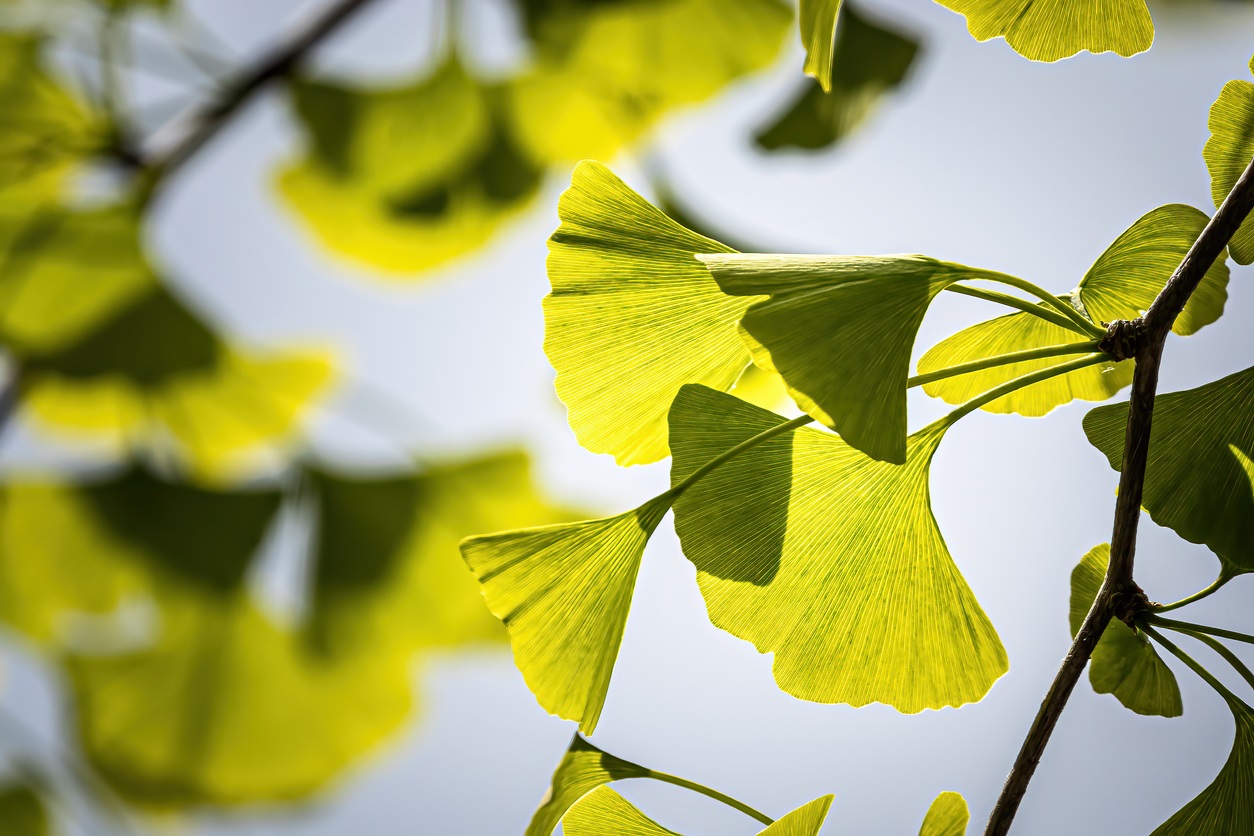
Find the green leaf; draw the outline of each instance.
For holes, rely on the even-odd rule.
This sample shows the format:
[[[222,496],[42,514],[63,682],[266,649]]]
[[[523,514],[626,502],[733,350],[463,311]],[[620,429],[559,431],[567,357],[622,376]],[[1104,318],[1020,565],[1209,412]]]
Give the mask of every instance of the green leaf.
[[[1233,747],[1228,760],[1214,781],[1194,799],[1153,832],[1152,836],[1226,836],[1233,834],[1254,832],[1254,711],[1241,703],[1229,701],[1235,723],[1235,737]]]
[[[587,158],[610,159],[625,145],[639,140],[673,109],[705,101],[738,78],[769,66],[778,56],[792,17],[789,6],[779,0],[628,0],[586,3],[538,21],[530,71],[511,82],[508,92],[509,114],[522,147],[531,158],[543,163],[564,163]]]
[[[1086,50],[1096,53],[1112,51],[1126,58],[1149,49],[1154,40],[1154,25],[1144,0],[938,0],[943,6],[965,16],[972,36],[981,41],[1001,36],[1019,54],[1036,61],[1054,62]]]
[[[827,147],[843,139],[861,125],[875,110],[883,97],[901,84],[907,76],[920,48],[918,39],[907,33],[864,17],[851,3],[844,3],[835,45],[831,74],[830,93],[817,85],[806,83],[804,91],[778,119],[758,133],[755,140],[759,146],[769,150],[791,147],[813,150]]]
[[[561,819],[563,836],[606,836],[611,833],[617,836],[681,836],[675,832],[663,827],[651,819],[616,792],[605,786],[599,786],[579,800]]]
[[[760,832],[759,836],[817,836],[833,801],[833,795],[826,795],[812,801],[780,818],[776,822]]]
[[[550,787],[541,805],[533,817],[524,836],[549,836],[570,809],[585,796],[597,788],[617,780],[648,777],[653,774],[651,770],[605,752],[576,733],[566,753],[553,774]]]
[[[718,254],[699,256],[724,292],[736,297],[769,294],[770,298],[751,305],[740,323],[757,365],[782,375],[790,394],[805,411],[841,434],[847,443],[880,461],[904,463],[906,454],[906,391],[913,340],[932,299],[947,286],[963,279],[978,279],[987,272],[916,255],[876,257]]]
[[[694,254],[728,252],[727,247],[679,226],[635,193],[598,162],[582,162],[575,170],[571,185],[559,202],[560,227],[549,240],[548,272],[553,291],[544,300],[546,352],[557,373],[556,392],[568,408],[570,424],[582,446],[594,452],[611,453],[623,465],[654,462],[668,455],[666,413],[675,394],[684,383],[699,382],[724,390],[731,388],[749,362],[749,355],[734,326],[751,300],[726,297]]]
[[[996,633],[954,564],[930,510],[928,484],[929,463],[946,427],[939,422],[909,437],[907,462],[901,467],[872,460],[830,433],[806,428],[767,441],[731,459],[688,488],[675,503],[675,526],[686,555],[697,567],[699,584],[713,624],[753,643],[761,653],[774,652],[774,676],[781,689],[806,700],[863,705],[880,701],[908,713],[980,700],[1007,667],[1007,657]],[[671,483],[677,484],[712,457],[784,421],[780,417],[704,387],[685,386],[670,413],[674,454]]]
[[[25,784],[8,783],[0,787],[0,820],[4,825],[4,833],[8,836],[49,836],[52,832],[51,818],[42,798],[36,790]]]
[[[919,836],[964,836],[967,830],[970,816],[967,804],[962,796],[955,792],[944,792],[939,795],[931,805],[919,832]]]
[[[1254,496],[1248,488],[1249,476],[1235,450],[1248,459],[1254,450],[1254,367],[1191,390],[1160,395],[1156,399],[1142,504],[1155,522],[1171,529],[1190,542],[1206,545],[1220,558],[1225,576],[1233,576],[1254,571]],[[1128,407],[1125,402],[1090,410],[1083,422],[1088,440],[1106,456],[1112,468],[1119,470],[1122,465]]]
[[[841,0],[800,0],[799,8],[801,40],[807,54],[804,71],[815,78],[825,92],[831,92],[835,55],[834,44],[837,22],[841,7]]]
[[[543,709],[564,719],[578,721],[585,734],[594,731],[603,707],[624,629],[645,544],[671,504],[665,494],[630,512],[610,518],[505,532],[466,539],[462,545],[463,557],[481,584],[488,609],[507,626],[516,664]]]
[[[1254,84],[1249,79],[1228,81],[1210,110],[1208,124],[1211,134],[1204,147],[1203,155],[1211,177],[1212,198],[1217,207],[1222,203],[1254,156]],[[1230,241],[1228,246],[1233,259],[1240,264],[1254,263],[1254,219],[1247,218]],[[1254,73],[1254,59],[1250,70]]]
[[[1137,318],[1147,310],[1208,222],[1205,213],[1188,206],[1175,204],[1158,207],[1137,220],[1100,256],[1067,300],[1098,323]],[[937,344],[919,360],[919,371],[923,374],[1001,354],[1075,342],[1074,333],[1027,313],[1016,313],[979,323]],[[1126,361],[1084,368],[1022,389],[982,407],[990,412],[1040,416],[1072,400],[1104,401],[1131,382],[1134,363]],[[1065,363],[1068,357],[1054,357],[1011,364],[924,384],[926,394],[957,404],[1024,374]],[[1222,259],[1213,264],[1172,328],[1177,334],[1188,336],[1221,317],[1227,297],[1228,267]]]
[[[501,112],[500,92],[474,81],[456,62],[449,62],[431,76],[414,84],[380,90],[366,90],[308,81],[299,82],[292,87],[296,109],[311,140],[307,155],[287,166],[278,176],[278,188],[322,244],[337,254],[392,274],[415,274],[486,245],[502,225],[528,207],[541,179],[541,169],[521,154]]]
[[[1181,696],[1175,676],[1162,660],[1146,636],[1117,619],[1112,618],[1093,653],[1089,674],[1094,691],[1100,694],[1112,694],[1121,704],[1138,714],[1150,716],[1178,717],[1183,711]],[[1102,544],[1089,551],[1073,571],[1071,577],[1070,624],[1072,636],[1077,634],[1098,593],[1105,576],[1109,560],[1109,544]]]

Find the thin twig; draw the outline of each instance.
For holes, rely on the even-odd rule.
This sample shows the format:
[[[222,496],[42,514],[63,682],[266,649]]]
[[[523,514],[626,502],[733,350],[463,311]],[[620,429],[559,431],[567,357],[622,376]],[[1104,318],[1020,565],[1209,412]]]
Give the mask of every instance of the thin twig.
[[[1135,372],[1131,390],[1124,451],[1107,574],[1099,592],[1042,703],[988,821],[985,836],[1004,836],[1009,830],[1020,803],[1055,726],[1081,674],[1109,621],[1141,593],[1133,579],[1135,544],[1149,448],[1153,409],[1162,353],[1167,333],[1196,288],[1254,207],[1254,159],[1247,168],[1142,319],[1136,321]]]

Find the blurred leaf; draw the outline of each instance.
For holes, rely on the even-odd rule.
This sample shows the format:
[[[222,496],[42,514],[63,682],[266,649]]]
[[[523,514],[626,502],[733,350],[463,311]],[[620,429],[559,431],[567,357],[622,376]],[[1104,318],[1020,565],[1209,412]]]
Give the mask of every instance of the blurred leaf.
[[[1089,673],[1094,691],[1100,694],[1113,694],[1120,703],[1137,714],[1152,716],[1177,717],[1183,713],[1181,696],[1175,676],[1162,660],[1146,636],[1132,629],[1115,617],[1109,623],[1093,653]],[[1072,636],[1077,634],[1096,597],[1104,579],[1109,561],[1109,544],[1102,544],[1089,551],[1073,571],[1071,577],[1070,624]]]
[[[804,71],[815,78],[826,93],[831,91],[835,57],[834,46],[838,16],[841,8],[841,0],[799,0],[799,10],[801,39],[807,54]]]
[[[650,777],[652,770],[621,759],[603,751],[576,733],[566,753],[553,774],[550,787],[541,805],[533,817],[524,836],[549,836],[569,809],[590,792],[613,781],[631,778]]]
[[[622,0],[615,2],[542,4],[563,9],[541,16],[532,15],[535,49],[531,70],[509,84],[509,109],[520,143],[532,159],[545,163],[563,163],[588,158],[608,159],[651,129],[663,116],[678,107],[705,101],[735,79],[768,66],[778,55],[791,18],[789,7],[778,0]]]
[[[1152,836],[1228,836],[1234,834],[1254,832],[1254,711],[1242,703],[1229,701],[1229,707],[1233,713],[1235,724],[1235,739],[1229,758],[1215,780],[1199,795],[1153,832]]]
[[[691,486],[675,502],[675,526],[686,556],[697,566],[699,584],[713,624],[753,643],[761,653],[774,653],[774,677],[782,690],[806,700],[862,705],[880,701],[907,713],[978,701],[1007,669],[1006,654],[993,628],[955,566],[930,511],[928,483],[929,464],[947,426],[939,422],[909,437],[907,462],[900,466],[874,461],[830,433],[805,428],[767,441],[731,459]],[[671,412],[674,485],[718,454],[784,421],[780,417],[699,385],[683,387]]]
[[[874,111],[882,98],[905,80],[919,50],[919,41],[913,35],[874,21],[857,12],[853,4],[846,2],[842,6],[840,27],[837,31],[829,93],[823,87],[807,83],[803,92],[779,118],[756,135],[758,146],[770,150],[792,147],[812,150],[824,148],[840,141],[861,125]]]
[[[611,833],[620,836],[681,836],[676,833],[657,824],[619,794],[605,786],[598,786],[578,801],[561,819],[563,836],[606,836]]]
[[[527,207],[541,179],[541,169],[521,155],[501,114],[499,92],[476,81],[452,61],[418,83],[385,90],[356,89],[305,80],[293,85],[294,103],[311,143],[306,155],[279,173],[278,188],[324,245],[339,254],[391,273],[411,274],[427,270],[485,245],[503,223]]]
[[[769,299],[751,304],[740,323],[757,365],[782,375],[790,394],[802,409],[838,432],[851,445],[878,460],[903,463],[906,455],[906,389],[914,337],[933,298],[952,282],[981,278],[982,271],[921,256],[819,256],[731,254],[699,256],[724,292],[734,296],[770,295]]]
[[[1187,541],[1208,546],[1220,559],[1225,577],[1254,571],[1254,494],[1248,489],[1249,477],[1235,451],[1249,459],[1254,449],[1254,367],[1190,390],[1156,396],[1142,504],[1156,523],[1170,528]],[[1083,424],[1088,440],[1106,456],[1112,468],[1119,470],[1122,465],[1128,405],[1124,403],[1101,407],[1086,414]]]
[[[1211,135],[1204,147],[1203,155],[1210,174],[1213,200],[1217,207],[1222,203],[1254,156],[1254,84],[1247,79],[1229,81],[1211,108],[1208,123]],[[1234,260],[1241,264],[1254,263],[1254,219],[1247,218],[1233,237],[1228,246]],[[1254,59],[1249,67],[1254,73]]]
[[[963,836],[967,831],[970,816],[967,804],[962,796],[955,792],[943,792],[936,798],[930,808],[920,829],[919,836]]]
[[[611,518],[503,532],[471,538],[462,542],[462,556],[481,584],[489,610],[508,627],[516,665],[543,709],[564,719],[578,721],[583,732],[593,733],[602,711],[629,611],[644,547],[671,503],[665,494],[632,511]]]
[[[0,820],[5,836],[49,836],[53,832],[50,815],[39,793],[28,785],[8,783],[0,787]]]
[[[571,185],[559,202],[560,227],[549,240],[548,272],[553,291],[544,299],[546,355],[557,371],[556,392],[568,408],[570,424],[582,446],[594,452],[613,454],[620,465],[652,462],[667,456],[666,413],[680,385],[695,381],[729,390],[750,360],[734,326],[751,300],[726,297],[693,254],[729,251],[725,246],[690,231],[670,220],[597,162],[582,162],[575,170]]]
[[[1144,0],[938,0],[943,6],[965,16],[972,36],[981,42],[1000,36],[1018,53],[1032,60],[1051,62],[1088,50],[1095,53],[1112,51],[1126,58],[1149,49],[1154,39],[1154,25]]]
[[[1176,204],[1156,208],[1139,219],[1113,243],[1094,264],[1067,301],[1080,306],[1097,324],[1139,317],[1147,310],[1208,222],[1206,215],[1193,207]],[[977,324],[946,339],[928,351],[919,361],[920,374],[1005,353],[1076,342],[1076,334],[1026,313],[1015,313]],[[1074,399],[1098,401],[1107,399],[1132,382],[1133,361],[1085,368],[1029,386],[982,407],[990,412],[1040,416]],[[924,392],[956,405],[1021,375],[1067,362],[1069,357],[1054,357],[1006,365],[925,384]],[[1222,316],[1227,296],[1228,269],[1224,259],[1216,260],[1172,328],[1176,333],[1187,337]]]

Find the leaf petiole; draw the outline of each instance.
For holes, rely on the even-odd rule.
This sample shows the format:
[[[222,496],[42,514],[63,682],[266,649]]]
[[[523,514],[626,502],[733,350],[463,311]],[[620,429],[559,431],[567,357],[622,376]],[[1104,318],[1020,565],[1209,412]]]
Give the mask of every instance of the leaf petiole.
[[[1001,354],[908,378],[907,389],[939,380],[1019,362],[1052,357],[1095,352],[1098,348],[1096,339],[1082,342],[1056,345]]]
[[[696,482],[730,459],[777,436],[813,422],[814,418],[808,415],[802,415],[766,430],[728,449],[703,464],[678,484],[666,492],[674,501]]]
[[[1077,310],[1054,295],[1032,283],[1014,276],[999,273],[987,272],[978,276],[976,280],[985,280],[1001,283],[1024,291],[1038,298],[1069,319],[1086,332],[1099,339],[1104,337],[1106,333],[1104,329],[1092,322]]]
[[[647,777],[693,791],[718,801],[768,826],[774,824],[774,820],[766,815],[731,797],[697,783],[675,776],[651,770]]]
[[[1237,704],[1249,707],[1245,702],[1238,697],[1199,663],[1180,648],[1148,624],[1141,624],[1141,629],[1159,644],[1170,652],[1191,669],[1227,701],[1231,705]]]
[[[1149,622],[1179,632],[1200,633],[1245,643],[1254,644],[1254,636],[1234,631],[1187,622],[1164,618],[1151,614],[1148,619]]]
[[[1090,366],[1111,361],[1110,356],[1103,352],[1096,352],[1072,361],[1024,375],[993,388],[960,406],[943,419],[950,425],[976,410],[999,398],[1031,385]]]
[[[1188,635],[1206,645],[1219,655],[1226,661],[1238,672],[1251,688],[1254,688],[1254,672],[1230,649],[1214,638],[1203,633],[1184,631],[1178,631],[1185,635]]]
[[[1080,327],[1069,317],[1061,314],[1049,307],[1008,294],[957,283],[946,286],[944,290],[1011,307],[1077,333],[1087,335],[1091,333],[1089,329]]]
[[[1193,594],[1172,603],[1154,606],[1153,611],[1158,614],[1180,608],[1205,598],[1222,588],[1233,577],[1222,573],[1215,581],[1205,588]]]

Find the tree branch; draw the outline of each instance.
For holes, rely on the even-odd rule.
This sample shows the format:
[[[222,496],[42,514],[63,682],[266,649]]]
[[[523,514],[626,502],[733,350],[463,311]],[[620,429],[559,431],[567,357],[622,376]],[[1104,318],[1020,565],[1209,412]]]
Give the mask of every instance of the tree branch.
[[[1042,703],[990,817],[985,836],[1003,836],[1008,830],[1055,726],[1083,670],[1111,618],[1127,616],[1144,597],[1133,579],[1135,548],[1159,370],[1166,334],[1196,288],[1254,207],[1254,159],[1198,238],[1144,316],[1131,324],[1136,365],[1132,386],[1108,570],[1101,588]],[[1111,329],[1127,341],[1128,324],[1112,323]]]

